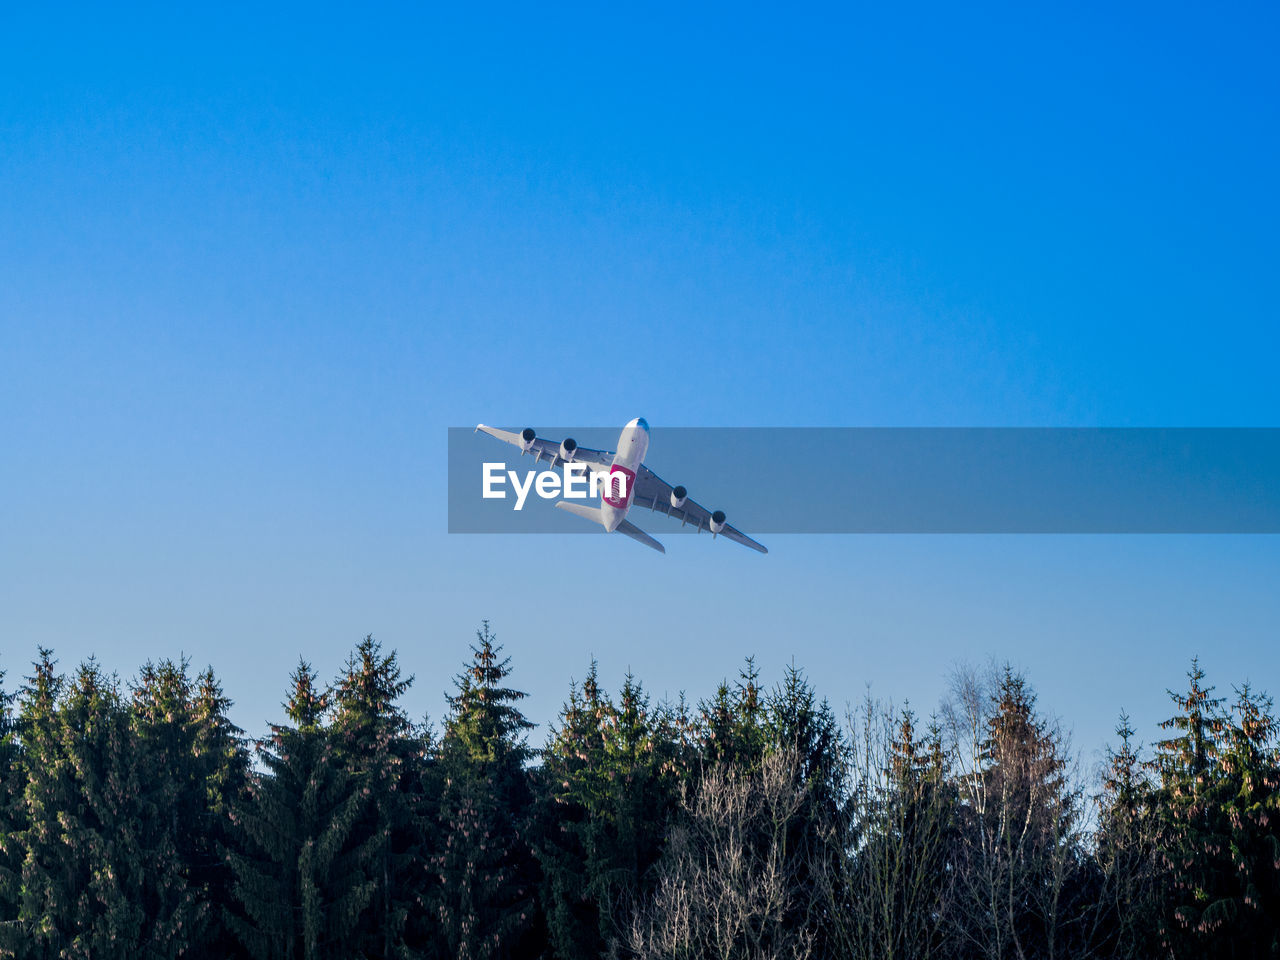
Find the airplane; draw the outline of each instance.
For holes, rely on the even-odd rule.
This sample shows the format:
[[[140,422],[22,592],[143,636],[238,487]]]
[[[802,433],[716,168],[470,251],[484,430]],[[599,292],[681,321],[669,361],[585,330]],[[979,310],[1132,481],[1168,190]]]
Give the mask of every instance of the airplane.
[[[684,485],[672,487],[643,465],[649,442],[649,426],[643,418],[635,418],[623,426],[616,453],[579,447],[571,437],[559,442],[538,438],[532,427],[516,433],[480,424],[475,428],[521,449],[521,455],[533,454],[537,461],[548,459],[553,469],[559,461],[581,463],[594,474],[605,475],[609,479],[602,483],[601,506],[592,507],[566,500],[557,501],[556,507],[602,525],[607,532],[620,532],[664,554],[663,545],[629,521],[626,516],[632,506],[642,506],[681,520],[681,526],[694,522],[699,533],[705,530],[766,554],[768,549],[727,523],[722,510],[711,512],[689,499]],[[619,490],[625,491],[625,496],[618,496]]]

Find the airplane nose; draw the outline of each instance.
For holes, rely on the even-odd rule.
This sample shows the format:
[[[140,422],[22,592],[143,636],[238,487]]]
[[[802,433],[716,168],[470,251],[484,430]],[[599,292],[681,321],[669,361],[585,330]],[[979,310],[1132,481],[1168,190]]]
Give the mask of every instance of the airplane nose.
[[[634,425],[642,429],[647,433],[649,432],[649,426],[647,422],[644,418],[637,418],[634,422],[633,420]]]

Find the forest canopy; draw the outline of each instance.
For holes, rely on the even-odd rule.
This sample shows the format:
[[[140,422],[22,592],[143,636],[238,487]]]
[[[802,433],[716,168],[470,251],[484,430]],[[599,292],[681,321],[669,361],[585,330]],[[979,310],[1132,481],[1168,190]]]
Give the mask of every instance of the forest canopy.
[[[0,689],[0,956],[115,958],[703,958],[1259,958],[1280,956],[1280,764],[1272,700],[1245,684],[1220,695],[1194,660],[1149,751],[1122,713],[1103,771],[1081,771],[1055,718],[1041,709],[1028,677],[1011,667],[956,673],[949,698],[928,716],[868,699],[839,715],[795,666],[766,688],[752,659],[699,701],[656,702],[630,673],[615,692],[601,688],[595,662],[569,687],[555,725],[535,743],[509,658],[485,622],[456,676],[440,728],[411,721],[401,703],[411,683],[395,654],[367,635],[329,681],[302,659],[285,684],[285,720],[252,740],[227,717],[231,702],[211,668],[195,673],[186,659],[146,663],[126,682],[92,659],[65,673],[44,648],[20,682]]]

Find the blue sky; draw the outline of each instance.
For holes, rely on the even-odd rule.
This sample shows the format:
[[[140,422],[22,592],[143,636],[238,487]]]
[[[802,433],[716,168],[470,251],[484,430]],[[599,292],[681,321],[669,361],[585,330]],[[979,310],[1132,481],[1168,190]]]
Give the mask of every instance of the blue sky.
[[[780,537],[768,557],[677,538],[665,559],[617,538],[451,537],[444,532],[445,427],[472,424],[620,424],[640,414],[656,425],[1277,426],[1280,105],[1274,4],[1219,11],[1164,5],[1039,10],[983,4],[921,7],[486,8],[223,6],[205,11],[7,8],[0,16],[0,652],[10,689],[39,643],[53,646],[67,668],[91,652],[128,676],[144,658],[183,653],[216,667],[251,732],[278,717],[287,671],[302,651],[327,675],[366,631],[397,648],[416,680],[409,707],[439,717],[450,676],[483,617],[507,644],[534,719],[546,722],[593,653],[611,683],[629,666],[654,690],[702,695],[753,652],[770,680],[794,657],[836,703],[872,692],[932,708],[955,661],[1005,657],[1017,662],[1091,755],[1126,705],[1149,741],[1190,656],[1198,651],[1220,689],[1239,679],[1280,690],[1280,541],[1266,537]]]

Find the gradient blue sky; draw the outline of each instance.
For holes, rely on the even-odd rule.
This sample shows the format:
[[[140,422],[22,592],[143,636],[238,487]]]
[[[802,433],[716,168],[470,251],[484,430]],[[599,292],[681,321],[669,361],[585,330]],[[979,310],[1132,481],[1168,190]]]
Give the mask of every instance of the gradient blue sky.
[[[441,715],[444,692],[482,617],[508,646],[533,719],[546,723],[594,652],[612,685],[628,666],[655,692],[705,694],[752,652],[770,681],[794,658],[836,704],[871,691],[931,710],[954,663],[1006,657],[1021,666],[1091,759],[1125,705],[1148,741],[1194,652],[1222,689],[1241,679],[1280,692],[1280,540],[1270,537],[773,537],[769,558],[703,540],[673,539],[665,559],[620,538],[468,537],[445,534],[445,427],[472,423],[746,425],[1277,426],[1280,115],[1276,6],[1098,5],[1032,10],[1023,5],[714,7],[340,7],[230,4],[203,10],[6,7],[0,14],[0,657],[11,690],[39,644],[53,646],[67,668],[92,652],[127,677],[146,658],[184,653],[217,669],[251,733],[278,717],[287,674],[301,652],[329,676],[366,631],[397,649],[416,681],[408,707]]]

